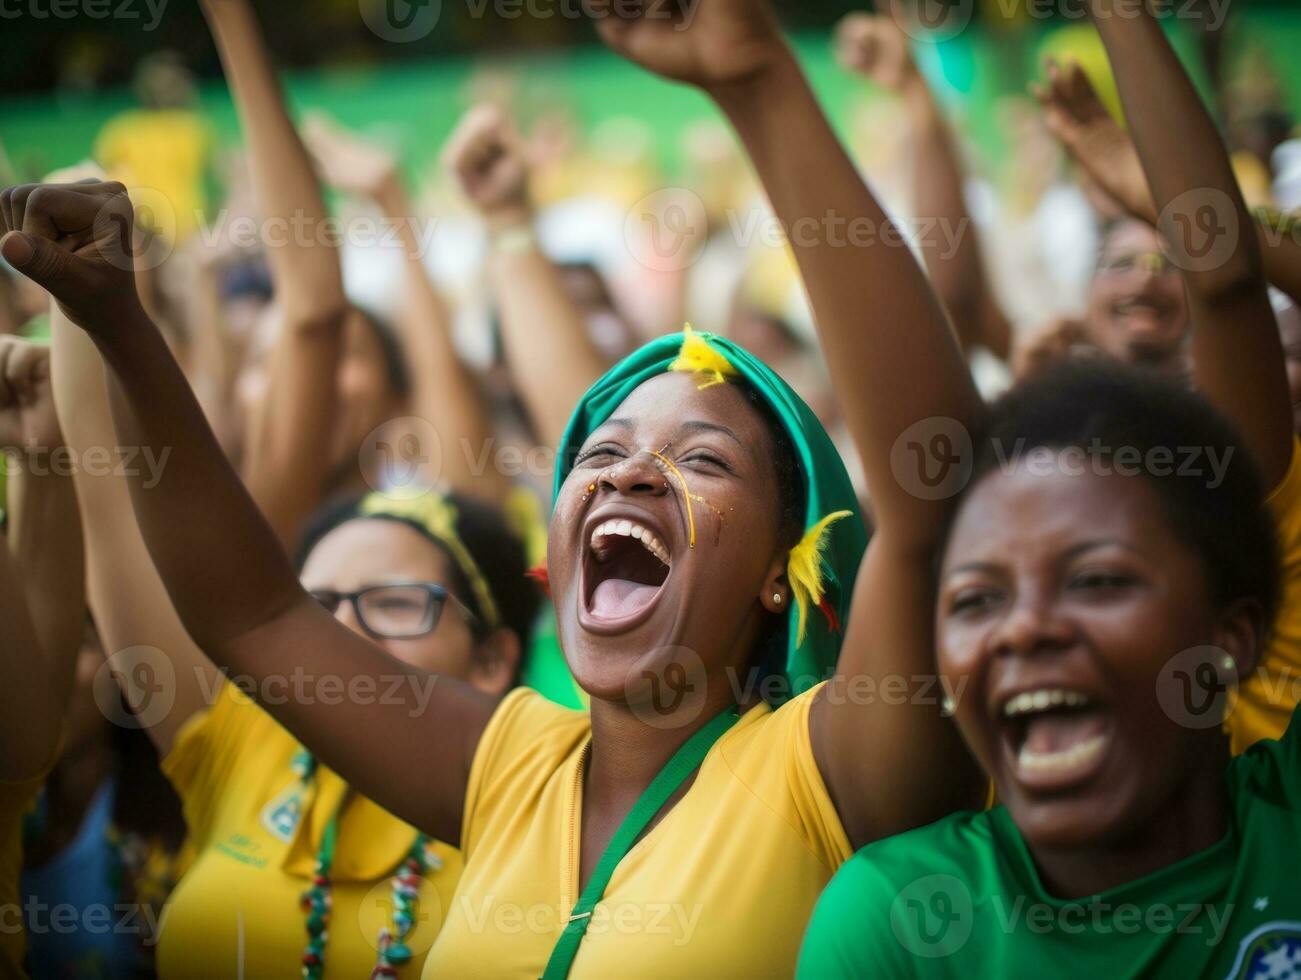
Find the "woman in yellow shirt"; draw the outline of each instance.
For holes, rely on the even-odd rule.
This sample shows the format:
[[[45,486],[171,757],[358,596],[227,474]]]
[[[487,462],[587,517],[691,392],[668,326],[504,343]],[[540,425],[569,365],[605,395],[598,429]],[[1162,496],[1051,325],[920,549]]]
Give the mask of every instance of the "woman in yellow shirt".
[[[60,210],[60,242],[20,231],[0,246],[7,260],[39,279],[102,350],[122,444],[174,447],[166,473],[149,489],[132,479],[132,501],[152,558],[190,635],[216,663],[260,681],[303,668],[349,681],[397,672],[407,679],[392,702],[371,706],[258,696],[275,718],[359,791],[424,832],[465,849],[467,867],[443,936],[428,958],[428,974],[516,977],[602,976],[617,956],[620,976],[691,976],[700,962],[732,975],[789,975],[816,893],[851,847],[928,822],[980,797],[980,778],[943,711],[925,643],[931,620],[911,598],[930,589],[929,557],[947,516],[946,488],[961,466],[908,467],[936,445],[952,447],[980,404],[946,318],[915,261],[845,155],[762,0],[709,0],[687,22],[642,15],[598,24],[608,42],[659,73],[697,84],[731,117],[791,237],[876,508],[877,533],[867,551],[850,481],[825,431],[779,378],[739,348],[711,335],[673,336],[651,344],[611,371],[583,401],[562,443],[547,564],[565,658],[591,701],[590,713],[568,714],[517,694],[507,701],[441,676],[421,702],[429,671],[393,659],[339,623],[307,593],[214,442],[177,366],[138,303],[132,282],[92,245],[93,213],[105,207],[129,217],[129,201],[114,185],[48,190],[29,205]],[[844,224],[822,224],[840,214],[859,222],[849,248]],[[490,139],[478,171],[501,157]],[[517,233],[510,248],[526,255],[530,244]],[[75,261],[57,261],[59,248],[77,248]],[[576,342],[554,337],[558,357]]]

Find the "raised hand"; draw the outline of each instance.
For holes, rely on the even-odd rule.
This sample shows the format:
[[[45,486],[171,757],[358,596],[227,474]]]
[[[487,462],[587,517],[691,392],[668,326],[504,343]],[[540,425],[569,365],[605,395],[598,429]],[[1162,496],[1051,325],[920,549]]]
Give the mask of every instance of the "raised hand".
[[[0,337],[0,451],[15,449],[23,451],[47,450],[63,444],[53,398],[50,377],[50,351],[48,347],[12,337]]]
[[[907,36],[893,17],[860,13],[851,13],[842,19],[835,32],[834,47],[837,60],[843,67],[897,93],[902,93],[921,78],[913,60]]]
[[[326,115],[317,113],[308,117],[301,130],[301,134],[319,172],[326,182],[340,190],[373,199],[377,198],[390,188],[397,175],[397,161],[395,156],[386,149],[344,128]]]
[[[628,3],[599,4],[596,28],[603,41],[616,53],[662,77],[699,86],[707,90],[718,90],[755,78],[781,61],[788,51],[768,0],[699,0],[694,8],[678,0],[641,0],[635,13],[627,15]]]
[[[70,320],[92,333],[105,333],[139,315],[140,303],[134,276],[133,209],[124,185],[116,182],[89,181],[71,184],[26,184],[0,190],[0,253],[13,267],[47,290]]]
[[[524,145],[512,121],[498,107],[485,105],[471,109],[462,119],[450,138],[444,153],[444,162],[470,201],[488,223],[500,227],[527,222],[531,211],[528,189],[528,169]]]
[[[1073,158],[1097,184],[1125,210],[1145,220],[1155,221],[1155,212],[1152,197],[1138,154],[1131,138],[1104,106],[1084,71],[1075,62],[1063,67],[1050,59],[1046,65],[1046,83],[1032,85],[1031,92],[1045,110],[1045,123]]]

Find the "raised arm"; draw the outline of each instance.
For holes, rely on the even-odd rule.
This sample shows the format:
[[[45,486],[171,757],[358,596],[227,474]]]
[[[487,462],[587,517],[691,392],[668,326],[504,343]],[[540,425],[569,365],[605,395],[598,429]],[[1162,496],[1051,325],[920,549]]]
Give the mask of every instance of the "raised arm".
[[[249,433],[244,475],[250,490],[282,543],[294,542],[304,520],[321,502],[327,491],[336,400],[336,378],[346,306],[337,244],[328,233],[327,212],[311,160],[294,127],[253,12],[247,0],[204,0],[202,6],[214,36],[248,143],[253,184],[261,209],[276,298],[282,317],[280,337],[271,358],[267,394]]]
[[[893,16],[854,13],[841,20],[836,35],[837,56],[843,66],[896,93],[904,103],[913,130],[914,211],[926,229],[931,222],[941,223],[946,232],[923,231],[919,244],[925,267],[939,297],[950,314],[962,346],[967,351],[980,345],[1001,359],[1010,357],[1011,327],[996,298],[985,267],[980,240],[964,197],[964,175],[953,133],[927,81],[913,61],[908,41],[896,18],[904,15],[896,2]]]
[[[549,446],[559,445],[571,413],[583,394],[609,367],[588,336],[582,314],[567,293],[558,270],[540,248],[533,231],[534,214],[528,191],[528,169],[521,142],[512,124],[496,107],[482,106],[469,110],[450,139],[444,156],[448,166],[485,222],[490,241],[489,276],[497,299],[503,343],[512,376],[540,438]]]
[[[454,490],[498,504],[506,498],[513,483],[495,467],[478,472],[474,465],[493,438],[492,419],[480,385],[452,342],[452,315],[424,265],[424,251],[428,243],[418,231],[417,221],[393,156],[319,117],[307,123],[303,134],[326,180],[341,190],[364,197],[376,204],[398,237],[402,251],[404,274],[404,298],[396,319],[412,380],[414,413],[434,427],[443,448],[439,478]]]
[[[272,529],[221,452],[195,398],[159,332],[143,313],[123,244],[131,242],[132,208],[120,183],[29,185],[0,192],[4,229],[0,255],[49,291],[69,319],[92,336],[103,358],[118,442],[160,455],[166,446],[167,462],[157,474],[129,473],[133,508],[150,555],[190,638],[218,665],[258,681],[257,692],[280,692],[298,676],[307,686],[303,696],[269,699],[266,709],[361,792],[408,821],[454,844],[459,838],[462,806],[472,753],[495,705],[493,700],[452,679],[435,678],[394,659],[335,620],[300,588],[292,568]],[[398,744],[410,747],[405,755],[390,750]]]
[[[64,466],[66,456],[51,393],[49,350],[8,336],[0,339],[0,459],[8,468],[8,548],[0,546],[0,594],[0,642],[5,703],[0,711],[15,727],[0,735],[6,749],[1,778],[13,780],[36,774],[53,759],[70,691],[85,615],[81,538],[74,489]]]
[[[1158,216],[1157,223],[1186,282],[1193,330],[1193,354],[1196,383],[1216,405],[1236,422],[1270,485],[1279,483],[1291,462],[1293,439],[1291,404],[1280,338],[1268,295],[1264,269],[1252,219],[1236,181],[1227,151],[1214,123],[1156,19],[1148,14],[1141,0],[1092,0],[1094,19],[1113,66],[1121,98]]]
[[[1046,80],[1031,89],[1045,110],[1045,122],[1072,157],[1099,187],[1132,216],[1156,226],[1157,212],[1133,138],[1109,113],[1078,63],[1063,66],[1051,60],[1046,65]],[[1265,273],[1271,283],[1301,304],[1301,240],[1295,215],[1257,211],[1254,222],[1255,234],[1263,257]]]
[[[808,291],[835,388],[863,461],[878,526],[859,577],[838,670],[839,677],[916,677],[934,674],[930,561],[947,509],[945,502],[914,493],[891,472],[892,447],[916,425],[925,431],[914,440],[928,445],[936,417],[951,419],[958,430],[978,423],[982,406],[951,327],[924,274],[841,147],[763,0],[701,0],[690,25],[660,18],[602,20],[598,28],[610,46],[661,75],[699,85],[716,101],[738,131],[780,220],[788,227],[826,221],[826,235],[796,235],[795,253]],[[850,838],[858,845],[930,821],[977,799],[978,775],[958,736],[937,705],[912,696],[903,705],[827,696],[825,688],[810,721],[815,753]],[[850,219],[876,231],[862,247],[848,246],[841,234]]]

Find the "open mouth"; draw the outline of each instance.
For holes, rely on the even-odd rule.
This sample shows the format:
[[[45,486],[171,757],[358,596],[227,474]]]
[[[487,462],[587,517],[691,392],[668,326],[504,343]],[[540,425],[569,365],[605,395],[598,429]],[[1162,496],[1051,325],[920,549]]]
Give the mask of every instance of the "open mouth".
[[[1125,321],[1130,328],[1138,330],[1156,330],[1162,328],[1169,322],[1171,311],[1169,304],[1164,303],[1147,296],[1139,295],[1122,300],[1113,306],[1113,313],[1117,318]]]
[[[1059,790],[1081,783],[1094,776],[1103,764],[1111,740],[1112,728],[1109,714],[1086,694],[1069,688],[1045,687],[1014,694],[1004,702],[999,713],[1003,745],[1016,780],[1028,788],[1039,790]]]
[[[671,572],[672,559],[670,551],[661,538],[647,526],[634,520],[614,518],[596,525],[590,533],[585,555],[583,591],[586,619],[601,632],[619,632],[636,626],[649,615]]]

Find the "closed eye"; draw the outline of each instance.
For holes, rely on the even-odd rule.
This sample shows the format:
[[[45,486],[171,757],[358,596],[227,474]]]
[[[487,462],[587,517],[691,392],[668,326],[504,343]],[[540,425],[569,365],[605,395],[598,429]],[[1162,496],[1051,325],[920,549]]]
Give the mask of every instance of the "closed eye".
[[[680,460],[680,464],[698,467],[702,466],[719,468],[728,473],[735,473],[734,468],[725,461],[712,453],[701,451],[694,451]]]
[[[600,444],[581,453],[575,461],[575,468],[601,458],[626,458],[627,452],[620,447],[609,444]]]
[[[1134,584],[1136,580],[1130,575],[1122,573],[1106,571],[1084,571],[1077,574],[1071,578],[1069,585],[1070,589],[1091,592],[1119,591]]]
[[[954,593],[949,602],[949,612],[953,615],[975,615],[992,609],[1000,599],[1000,593],[995,590],[987,588],[967,588]]]

